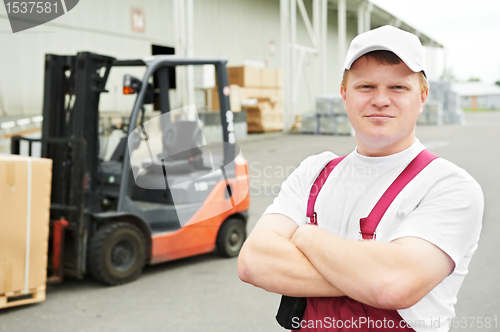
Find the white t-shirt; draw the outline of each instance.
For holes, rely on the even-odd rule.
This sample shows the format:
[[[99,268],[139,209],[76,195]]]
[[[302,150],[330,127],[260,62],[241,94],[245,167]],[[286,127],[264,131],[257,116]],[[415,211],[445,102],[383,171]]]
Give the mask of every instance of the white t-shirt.
[[[465,277],[470,260],[477,247],[481,226],[484,203],[482,191],[478,183],[464,170],[444,159],[439,158],[433,161],[406,186],[395,199],[381,220],[376,231],[376,241],[387,242],[407,236],[417,237],[427,240],[441,249],[451,257],[455,263],[455,270],[420,301],[410,308],[398,311],[402,318],[413,326],[417,332],[438,331],[449,331],[450,319],[455,316],[454,307],[458,291]],[[425,147],[417,139],[411,147],[399,153],[383,157],[368,157],[358,154],[356,150],[349,154],[331,173],[317,198],[315,205],[319,226],[347,239],[358,240],[360,231],[359,220],[367,216],[385,191],[403,170]],[[311,187],[319,173],[329,161],[338,156],[329,151],[306,158],[282,185],[280,193],[263,214],[277,213],[288,216],[300,226],[307,223],[306,210]]]

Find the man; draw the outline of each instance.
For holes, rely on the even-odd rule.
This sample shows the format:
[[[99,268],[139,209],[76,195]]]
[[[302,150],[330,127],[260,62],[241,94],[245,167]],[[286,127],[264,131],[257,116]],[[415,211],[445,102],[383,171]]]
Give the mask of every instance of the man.
[[[378,224],[375,240],[360,241],[360,219],[367,217],[381,196],[415,157],[426,148],[415,138],[415,128],[418,115],[422,113],[428,94],[422,48],[417,36],[386,25],[357,36],[352,42],[348,52],[340,91],[351,123],[355,131],[357,148],[333,169],[316,199],[317,226],[307,224],[306,209],[312,185],[325,165],[337,156],[329,151],[306,158],[283,184],[280,193],[258,222],[241,251],[238,262],[238,272],[241,280],[271,292],[296,297],[308,297],[303,321],[295,320],[294,330],[338,330],[339,323],[352,330],[366,328],[371,314],[385,321],[394,313],[402,320],[393,324],[371,321],[380,331],[396,329],[403,331],[448,331],[457,295],[478,242],[484,202],[481,189],[474,179],[462,169],[441,158],[435,159],[408,183],[392,202]],[[350,308],[349,322],[341,313]],[[407,323],[407,330],[401,329],[401,323]]]

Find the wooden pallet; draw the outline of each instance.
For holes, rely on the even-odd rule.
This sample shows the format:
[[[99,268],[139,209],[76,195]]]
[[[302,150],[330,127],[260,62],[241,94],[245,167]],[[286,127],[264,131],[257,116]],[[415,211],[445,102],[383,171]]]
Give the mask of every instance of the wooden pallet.
[[[28,289],[28,293],[24,295],[24,291],[14,291],[5,293],[0,295],[0,309],[5,308],[34,303],[41,302],[45,300],[45,293],[46,287],[47,286],[43,285],[36,288]]]
[[[277,132],[281,131],[283,130],[282,126],[281,128],[267,128],[259,127],[255,126],[257,127],[248,127],[247,132],[250,133],[260,133]]]

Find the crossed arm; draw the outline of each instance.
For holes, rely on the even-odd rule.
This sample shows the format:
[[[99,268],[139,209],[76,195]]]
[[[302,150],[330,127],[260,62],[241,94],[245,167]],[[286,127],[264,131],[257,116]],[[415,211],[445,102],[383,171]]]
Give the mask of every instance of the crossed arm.
[[[383,309],[401,309],[410,307],[419,301],[453,271],[454,261],[439,248],[423,239],[412,237],[403,238],[387,243],[372,241],[354,241],[344,239],[316,226],[308,225],[298,227],[294,221],[284,215],[276,214],[267,214],[260,219],[245,243],[238,258],[238,273],[241,280],[268,291],[290,296],[305,297],[327,297],[348,296],[360,302]]]

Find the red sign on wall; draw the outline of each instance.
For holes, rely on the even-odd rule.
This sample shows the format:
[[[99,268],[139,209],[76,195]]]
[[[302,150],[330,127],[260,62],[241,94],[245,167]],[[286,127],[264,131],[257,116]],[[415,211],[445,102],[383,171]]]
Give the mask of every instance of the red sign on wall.
[[[143,11],[138,9],[132,9],[131,15],[132,23],[132,30],[138,32],[144,32],[145,30],[145,17]]]

